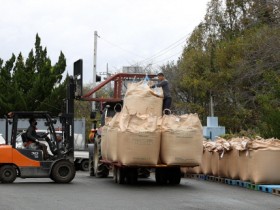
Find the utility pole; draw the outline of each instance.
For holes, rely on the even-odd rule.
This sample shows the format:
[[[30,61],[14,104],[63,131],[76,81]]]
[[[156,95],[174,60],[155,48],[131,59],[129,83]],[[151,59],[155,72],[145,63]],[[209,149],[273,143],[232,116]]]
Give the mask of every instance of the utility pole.
[[[109,72],[108,64],[107,62],[106,71],[106,76],[108,79],[111,75]],[[110,94],[111,92],[111,83],[112,82],[108,83],[109,91]]]
[[[96,69],[97,53],[97,38],[99,37],[97,31],[94,31],[94,47],[93,62],[93,88],[96,87]],[[92,112],[95,112],[96,108],[95,103],[96,102],[92,101]],[[96,93],[93,93],[92,96],[92,98],[96,98]]]
[[[210,96],[210,116],[213,117],[214,117],[214,110],[213,97],[211,93]]]

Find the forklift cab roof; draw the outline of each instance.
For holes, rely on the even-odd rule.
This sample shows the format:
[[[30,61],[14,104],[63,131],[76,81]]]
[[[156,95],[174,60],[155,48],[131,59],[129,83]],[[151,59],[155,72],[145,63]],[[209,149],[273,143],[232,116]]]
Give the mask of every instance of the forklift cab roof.
[[[45,111],[15,111],[8,113],[8,118],[14,118],[16,116],[19,118],[47,118],[51,117],[50,113]]]

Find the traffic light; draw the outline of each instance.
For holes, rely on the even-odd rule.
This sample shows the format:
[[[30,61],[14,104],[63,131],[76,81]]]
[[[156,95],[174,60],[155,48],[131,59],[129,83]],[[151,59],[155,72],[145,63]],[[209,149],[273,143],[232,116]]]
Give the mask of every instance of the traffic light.
[[[100,82],[101,80],[101,76],[97,75],[96,76],[96,82]]]
[[[90,119],[95,119],[96,117],[96,111],[92,111],[90,114]]]
[[[83,61],[84,60],[80,59],[75,62],[74,63],[74,75],[75,91],[75,96],[76,98],[80,98],[81,97],[83,93],[82,88],[83,90]]]

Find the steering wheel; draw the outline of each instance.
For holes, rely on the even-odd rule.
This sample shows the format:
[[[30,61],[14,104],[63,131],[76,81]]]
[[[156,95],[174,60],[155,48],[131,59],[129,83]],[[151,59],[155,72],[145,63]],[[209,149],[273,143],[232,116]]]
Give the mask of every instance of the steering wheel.
[[[43,134],[42,133],[41,138],[46,138],[48,136],[49,132],[47,132]]]

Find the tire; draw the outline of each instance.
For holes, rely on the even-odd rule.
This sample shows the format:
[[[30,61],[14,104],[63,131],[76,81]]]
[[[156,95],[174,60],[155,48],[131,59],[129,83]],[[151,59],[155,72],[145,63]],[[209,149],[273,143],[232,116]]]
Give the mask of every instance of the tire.
[[[50,176],[52,180],[53,180],[57,183],[67,183],[71,182],[74,178],[76,173],[74,164],[66,160],[62,160],[58,162],[53,166],[51,173],[51,176]]]
[[[102,159],[101,153],[101,149],[100,142],[101,138],[98,138],[94,145],[94,173],[97,178],[104,178],[108,177],[109,173],[109,166],[106,164],[99,161]]]
[[[127,184],[129,184],[133,185],[137,183],[138,176],[138,172],[137,168],[127,168],[125,171],[126,180]]]
[[[80,164],[80,169],[83,171],[88,171],[89,169],[89,160],[83,160]]]
[[[94,144],[88,144],[89,154],[89,175],[91,176],[95,176],[94,169],[94,154],[93,156],[94,152]]]
[[[116,180],[118,184],[124,184],[125,182],[125,172],[124,168],[117,167],[116,170]]]
[[[157,184],[162,185],[166,185],[168,182],[168,171],[166,169],[168,168],[156,168],[155,174],[156,182]]]
[[[168,180],[169,178],[169,184],[173,185],[177,185],[180,184],[181,178],[181,174],[180,167],[173,167],[175,168],[170,168],[169,171],[169,175]]]
[[[0,167],[0,181],[3,183],[13,183],[15,180],[17,176],[17,173],[15,168],[11,165],[4,165]]]

